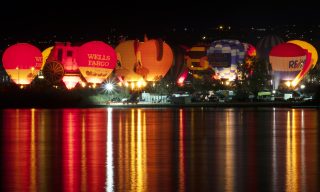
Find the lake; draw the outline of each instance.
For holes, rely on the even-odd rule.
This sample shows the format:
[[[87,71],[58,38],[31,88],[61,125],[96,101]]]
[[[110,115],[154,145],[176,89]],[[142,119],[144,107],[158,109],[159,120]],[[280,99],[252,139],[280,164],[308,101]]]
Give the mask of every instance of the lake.
[[[0,131],[1,153],[0,165],[1,171],[1,191],[157,191],[298,191],[317,191],[320,187],[320,153],[319,110],[303,108],[199,108],[104,108],[80,109],[4,109],[0,111],[1,127]]]

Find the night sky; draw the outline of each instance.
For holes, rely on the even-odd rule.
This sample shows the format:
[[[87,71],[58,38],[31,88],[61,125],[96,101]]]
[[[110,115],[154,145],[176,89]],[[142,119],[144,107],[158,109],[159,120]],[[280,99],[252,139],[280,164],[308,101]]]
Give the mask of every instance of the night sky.
[[[302,27],[307,24],[318,24],[320,17],[315,5],[308,4],[298,5],[292,2],[287,2],[277,3],[269,1],[242,2],[222,1],[197,1],[193,2],[185,1],[151,1],[147,2],[141,1],[136,1],[129,3],[125,1],[121,2],[103,1],[90,0],[85,3],[65,1],[47,1],[30,3],[30,1],[24,3],[13,0],[9,2],[5,6],[1,6],[0,21],[2,26],[0,33],[3,36],[10,36],[17,39],[36,38],[40,37],[45,38],[54,35],[67,36],[85,36],[93,39],[104,35],[114,28],[121,33],[127,34],[132,37],[137,36],[141,36],[145,33],[157,36],[162,36],[172,29],[177,28],[192,27],[196,29],[203,30],[221,24],[226,24],[234,26],[241,26],[260,25],[297,24]]]

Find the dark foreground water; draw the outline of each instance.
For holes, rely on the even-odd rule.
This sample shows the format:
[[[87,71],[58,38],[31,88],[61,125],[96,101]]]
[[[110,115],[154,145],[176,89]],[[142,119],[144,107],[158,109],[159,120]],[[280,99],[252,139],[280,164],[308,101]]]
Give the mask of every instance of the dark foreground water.
[[[0,165],[1,183],[1,191],[124,191],[280,191],[320,191],[320,154],[319,111],[315,109],[262,108],[258,109],[224,108],[136,109],[63,109],[59,110],[27,109],[13,109],[0,111],[1,161]]]

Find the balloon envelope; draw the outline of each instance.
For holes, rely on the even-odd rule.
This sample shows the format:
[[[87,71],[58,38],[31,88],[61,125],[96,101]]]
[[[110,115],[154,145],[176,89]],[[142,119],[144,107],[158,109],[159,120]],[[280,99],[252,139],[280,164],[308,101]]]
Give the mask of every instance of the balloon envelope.
[[[137,72],[143,75],[145,80],[150,81],[156,81],[162,79],[166,74],[170,68],[172,64],[173,60],[173,54],[171,49],[169,45],[164,42],[160,40],[148,40],[143,43],[140,44],[138,50],[138,61],[140,61],[142,67],[146,68],[148,70],[145,70],[144,73]]]
[[[245,50],[243,45],[240,41],[236,40],[217,40],[212,43],[207,52],[209,63],[214,69],[216,73],[216,76],[221,79],[228,79],[232,81],[236,78],[237,67],[239,63],[243,62],[245,55]]]
[[[122,80],[127,81],[138,81],[143,80],[143,77],[139,74],[136,73],[136,67],[138,62],[137,59],[137,49],[139,45],[139,42],[134,40],[128,40],[130,41],[125,41],[120,43],[115,49],[116,53],[117,53],[118,63],[117,67],[115,68],[115,72],[117,76],[121,77]]]
[[[209,66],[207,55],[206,53],[207,49],[205,46],[195,46],[191,48],[187,53],[186,59],[188,68],[191,70],[206,70]]]
[[[43,63],[41,51],[36,47],[30,44],[24,43],[20,43],[13,45],[6,49],[4,53],[2,58],[3,66],[10,77],[16,84],[30,84],[31,82],[38,73]]]
[[[269,59],[272,67],[275,89],[277,89],[279,85],[280,80],[285,80],[292,81],[299,73],[303,68],[306,62],[307,56],[308,56],[308,52],[304,49],[297,45],[292,43],[283,43],[271,48]]]
[[[76,59],[81,73],[86,80],[90,83],[102,83],[110,74],[116,66],[117,60],[116,54],[113,48],[105,43],[100,41],[92,41],[86,43],[79,47]]]

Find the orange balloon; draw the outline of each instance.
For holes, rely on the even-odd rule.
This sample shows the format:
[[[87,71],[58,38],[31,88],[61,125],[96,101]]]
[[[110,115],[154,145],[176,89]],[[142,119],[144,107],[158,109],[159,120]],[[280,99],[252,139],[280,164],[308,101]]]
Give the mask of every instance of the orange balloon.
[[[115,49],[115,50],[117,54],[118,64],[115,69],[115,74],[119,77],[125,81],[139,81],[143,79],[142,76],[138,74],[136,69],[138,64],[137,57],[137,51],[139,44],[139,42],[134,40],[129,40],[127,41],[121,42]]]
[[[147,70],[142,71],[146,74],[142,74],[147,81],[156,81],[162,79],[166,74],[172,65],[173,61],[173,53],[169,45],[164,42],[160,40],[148,40],[139,45],[137,56],[142,68],[143,67],[147,69]]]

